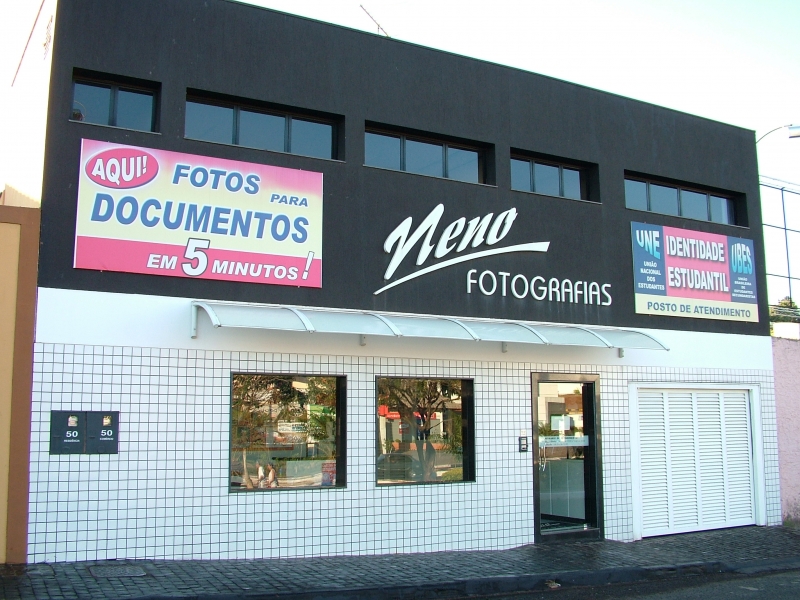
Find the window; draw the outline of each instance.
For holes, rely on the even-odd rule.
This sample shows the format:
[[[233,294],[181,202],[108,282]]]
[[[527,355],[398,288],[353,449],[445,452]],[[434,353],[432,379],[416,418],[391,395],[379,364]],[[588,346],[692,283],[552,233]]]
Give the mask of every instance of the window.
[[[764,238],[768,301],[770,305],[790,307],[800,302],[800,191],[782,187],[776,187],[762,183],[760,187],[762,221]]]
[[[345,487],[345,444],[344,440],[346,383],[345,377],[271,374],[233,374],[232,379],[230,486],[231,491],[266,491],[290,488]]]
[[[112,126],[142,131],[155,131],[156,101],[156,91],[152,88],[106,82],[99,80],[76,78],[73,84],[73,101],[70,119],[87,123]]]
[[[531,192],[574,199],[588,200],[587,177],[584,169],[574,166],[544,162],[522,158],[511,158],[511,190]]]
[[[377,378],[378,403],[377,408],[378,450],[376,464],[377,484],[440,483],[474,481],[473,380],[420,379],[400,378]]]
[[[270,112],[261,108],[230,103],[212,101],[190,97],[186,102],[185,137],[191,139],[244,146],[255,149],[277,151],[318,158],[336,159],[334,144],[334,124],[303,116]]]
[[[666,184],[626,178],[625,183],[625,195],[626,207],[633,209],[653,212],[657,213],[725,224],[737,224],[735,204],[732,198]]]
[[[481,149],[453,145],[445,142],[417,139],[398,134],[379,133],[369,131],[365,132],[365,165],[474,183],[485,183],[485,178],[483,165],[484,159]]]

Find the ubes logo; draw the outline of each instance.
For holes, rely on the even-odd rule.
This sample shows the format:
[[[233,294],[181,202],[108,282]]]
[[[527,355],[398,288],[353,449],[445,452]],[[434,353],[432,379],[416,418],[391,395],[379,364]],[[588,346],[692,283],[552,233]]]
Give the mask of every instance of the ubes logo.
[[[749,246],[742,243],[736,243],[731,246],[730,256],[731,266],[734,273],[748,275],[753,274],[753,263]]]
[[[138,187],[150,182],[155,178],[159,170],[158,162],[152,155],[139,149],[129,148],[114,148],[102,152],[92,157],[87,163],[85,169],[87,176],[94,182],[105,187],[116,189],[126,189]]]

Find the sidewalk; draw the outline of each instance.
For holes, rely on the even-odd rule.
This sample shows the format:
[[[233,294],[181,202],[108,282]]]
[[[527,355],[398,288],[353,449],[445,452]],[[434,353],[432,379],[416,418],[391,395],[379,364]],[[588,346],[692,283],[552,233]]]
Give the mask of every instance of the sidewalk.
[[[183,598],[218,600],[238,598],[272,598],[297,600],[435,599],[544,589],[546,580],[554,580],[564,585],[590,585],[677,576],[701,572],[730,572],[751,573],[800,568],[800,532],[778,527],[748,527],[654,538],[632,543],[605,541],[577,541],[534,545],[501,551],[444,552],[421,554],[258,560],[201,561],[128,560],[7,566],[0,566],[0,597],[8,599]]]

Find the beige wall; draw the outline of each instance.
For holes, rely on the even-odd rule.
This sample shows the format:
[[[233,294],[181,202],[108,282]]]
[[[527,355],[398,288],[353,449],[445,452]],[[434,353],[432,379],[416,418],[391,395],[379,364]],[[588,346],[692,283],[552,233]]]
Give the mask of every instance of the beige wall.
[[[2,205],[0,209],[0,562],[23,563],[27,560],[28,497],[30,464],[30,437],[33,348],[40,213],[39,209]]]
[[[20,192],[11,186],[6,186],[0,195],[0,205],[35,208],[37,208],[41,205],[39,201]]]
[[[782,509],[784,518],[790,516],[795,519],[800,519],[800,341],[778,338],[773,338],[773,349],[778,442],[779,454]]]
[[[13,223],[0,223],[0,563],[6,563],[6,552],[10,454],[12,390],[12,380],[13,372],[18,270],[21,230],[21,225]]]

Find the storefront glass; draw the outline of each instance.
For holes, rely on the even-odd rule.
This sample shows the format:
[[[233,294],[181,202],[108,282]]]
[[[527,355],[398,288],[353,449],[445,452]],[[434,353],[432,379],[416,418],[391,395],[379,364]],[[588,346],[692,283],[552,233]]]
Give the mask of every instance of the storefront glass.
[[[339,420],[343,400],[343,378],[334,377],[261,374],[235,374],[232,378],[230,485],[232,491],[265,491],[283,488],[305,488],[343,485],[341,474],[337,473],[337,461],[339,446],[343,443]]]
[[[594,465],[593,396],[593,384],[581,382],[560,383],[556,382],[540,382],[538,388],[537,409],[540,528],[542,533],[583,530],[596,526],[595,517],[595,493],[593,481]]]
[[[471,469],[473,450],[470,414],[472,413],[472,380],[378,378],[377,437],[378,445],[376,467],[378,484],[459,482],[473,480]]]

